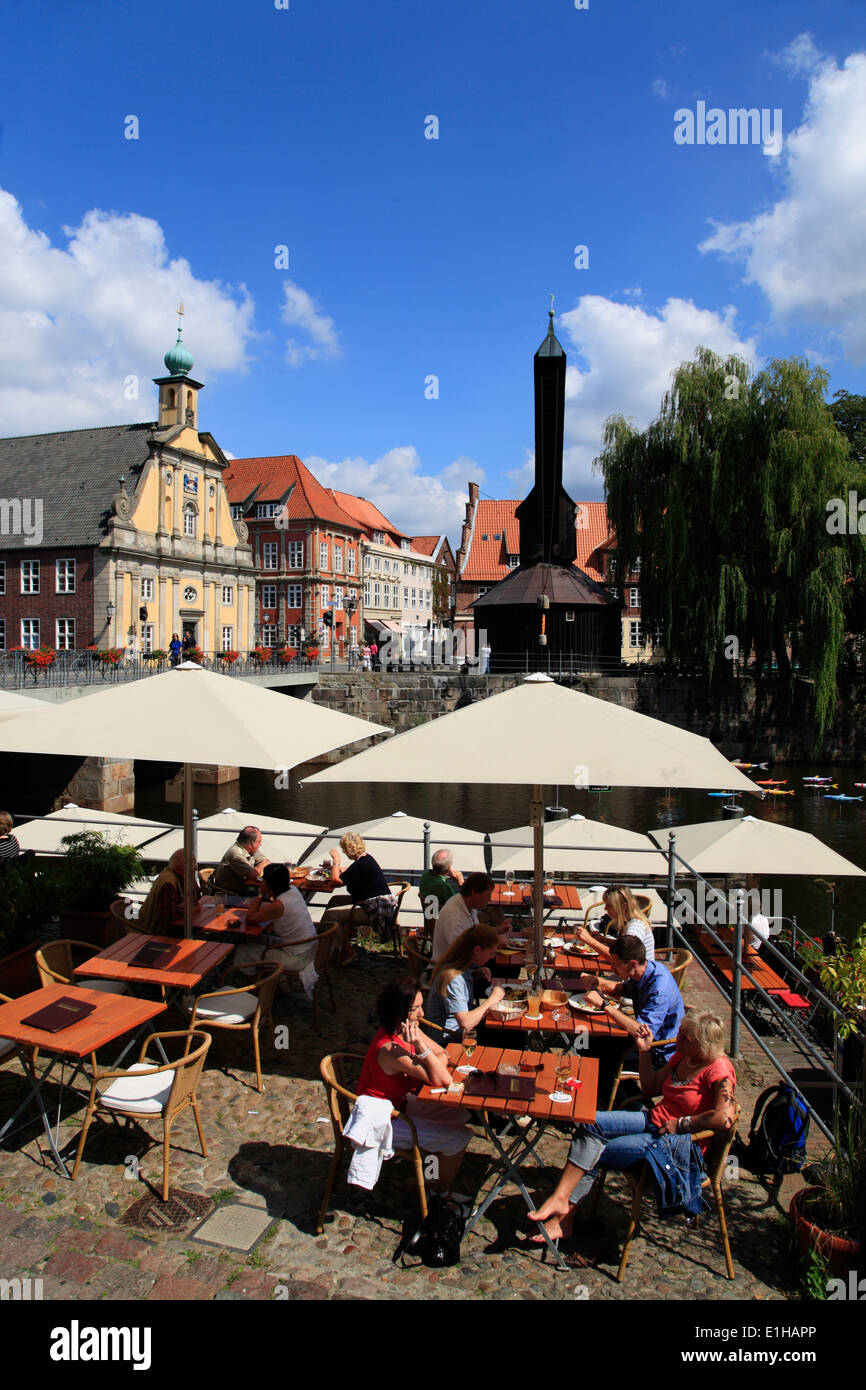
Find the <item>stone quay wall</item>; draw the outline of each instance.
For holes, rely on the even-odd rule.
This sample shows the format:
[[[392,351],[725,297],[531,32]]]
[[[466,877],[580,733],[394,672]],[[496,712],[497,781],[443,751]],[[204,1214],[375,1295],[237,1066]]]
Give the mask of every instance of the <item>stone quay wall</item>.
[[[866,691],[840,693],[836,715],[816,755],[815,727],[807,712],[806,682],[796,683],[790,711],[773,685],[764,689],[760,722],[755,723],[756,688],[752,678],[738,679],[720,697],[709,697],[701,681],[649,673],[640,675],[563,677],[563,684],[709,738],[727,756],[810,763],[817,755],[825,762],[856,765],[866,762]],[[454,710],[458,705],[486,698],[523,682],[524,673],[483,675],[454,672],[385,672],[322,673],[308,697],[319,704],[402,731]]]

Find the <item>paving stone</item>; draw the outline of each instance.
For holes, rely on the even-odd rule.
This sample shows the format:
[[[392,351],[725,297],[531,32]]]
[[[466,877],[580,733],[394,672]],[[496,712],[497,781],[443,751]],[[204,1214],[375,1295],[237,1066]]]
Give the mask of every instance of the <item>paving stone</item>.
[[[100,1235],[97,1231],[93,1234],[98,1237],[95,1247],[98,1253],[120,1260],[138,1260],[150,1247],[150,1243],[144,1240],[131,1237],[118,1230],[108,1230]]]
[[[85,1284],[105,1265],[105,1261],[73,1250],[62,1250],[50,1257],[45,1267],[45,1272],[50,1276],[64,1281]]]
[[[183,1277],[177,1274],[165,1274],[157,1280],[145,1296],[147,1301],[196,1301],[211,1300],[214,1296],[214,1289],[205,1283],[192,1277]]]
[[[99,1298],[104,1294],[108,1300],[136,1300],[144,1298],[155,1282],[152,1275],[125,1263],[111,1262],[95,1274],[87,1287],[86,1298]]]

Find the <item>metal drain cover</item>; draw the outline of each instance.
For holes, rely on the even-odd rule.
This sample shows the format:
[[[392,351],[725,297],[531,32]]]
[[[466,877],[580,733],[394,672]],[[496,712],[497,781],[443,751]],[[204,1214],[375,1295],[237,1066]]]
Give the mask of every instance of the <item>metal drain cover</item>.
[[[255,1207],[242,1203],[230,1203],[220,1207],[201,1224],[190,1238],[196,1241],[248,1254],[274,1223],[274,1219],[262,1207]]]
[[[183,1229],[195,1221],[200,1221],[213,1211],[214,1205],[211,1198],[170,1188],[168,1201],[163,1203],[157,1194],[149,1194],[134,1203],[120,1218],[120,1224],[154,1232],[176,1231]]]

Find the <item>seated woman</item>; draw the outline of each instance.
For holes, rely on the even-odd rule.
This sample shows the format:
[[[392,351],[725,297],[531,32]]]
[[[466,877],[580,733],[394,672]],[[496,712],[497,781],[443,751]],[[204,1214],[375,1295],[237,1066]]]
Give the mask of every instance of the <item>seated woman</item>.
[[[487,998],[476,1007],[472,1007],[475,991],[474,972],[479,971],[493,958],[500,944],[500,934],[486,924],[477,924],[464,931],[451,945],[439,960],[430,984],[427,1006],[427,1020],[443,1029],[442,1042],[459,1041],[463,1031],[474,1029],[492,1006],[505,996],[502,986],[493,986]]]
[[[357,1086],[357,1095],[368,1095],[389,1100],[395,1109],[404,1110],[415,1126],[421,1150],[438,1156],[437,1177],[430,1182],[431,1189],[447,1196],[450,1192],[471,1136],[465,1127],[467,1115],[461,1108],[441,1106],[434,1101],[420,1102],[414,1094],[424,1085],[447,1086],[451,1081],[444,1049],[421,1033],[420,1026],[424,1011],[423,998],[415,980],[408,976],[399,976],[389,982],[378,999],[377,1012],[380,1026],[367,1052]],[[394,1148],[412,1148],[412,1135],[406,1120],[397,1117],[392,1124]]]
[[[16,836],[12,833],[13,829],[13,819],[7,811],[0,811],[0,860],[11,860],[17,858],[20,854],[20,846]]]
[[[660,1071],[654,1071],[649,1055],[653,1040],[647,1025],[640,1025],[638,1040],[641,1091],[649,1098],[661,1092],[661,1101],[648,1109],[599,1112],[594,1124],[576,1126],[566,1166],[552,1195],[535,1211],[529,1212],[530,1219],[544,1223],[551,1240],[572,1234],[573,1208],[591,1188],[597,1165],[621,1171],[640,1162],[659,1135],[705,1130],[725,1131],[731,1129],[736,1075],[730,1060],[724,1055],[722,1022],[716,1015],[706,1011],[686,1013],[679,1029],[675,1054]],[[543,1242],[540,1233],[533,1240]],[[707,1140],[700,1145],[705,1152]]]
[[[289,870],[284,864],[270,863],[263,869],[262,876],[265,893],[250,899],[245,921],[249,924],[267,924],[271,940],[244,942],[236,948],[234,965],[243,965],[260,960],[281,964],[287,970],[300,971],[313,962],[317,950],[316,930],[305,901],[299,891],[292,885]],[[303,941],[308,943],[299,947],[294,944]]]
[[[336,848],[330,851],[333,864],[330,881],[324,888],[346,887],[349,896],[332,899],[321,921],[321,929],[325,930],[335,924],[341,926],[342,949],[341,964],[348,964],[356,958],[351,943],[354,926],[366,924],[377,928],[395,920],[397,905],[381,868],[375,859],[367,853],[364,839],[356,832],[349,832],[340,839],[340,847],[352,862],[345,869],[341,869],[340,853]]]
[[[611,887],[604,893],[603,902],[616,936],[635,936],[643,942],[647,960],[654,960],[654,939],[651,925],[647,914],[640,906],[629,888],[624,886]],[[576,938],[598,952],[600,967],[610,963],[610,950],[602,939],[581,926],[576,929]]]

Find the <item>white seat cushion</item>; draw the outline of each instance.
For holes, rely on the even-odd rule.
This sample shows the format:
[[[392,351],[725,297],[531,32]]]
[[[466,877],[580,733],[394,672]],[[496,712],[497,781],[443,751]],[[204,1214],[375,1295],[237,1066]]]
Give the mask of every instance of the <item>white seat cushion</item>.
[[[115,981],[103,979],[84,979],[75,982],[82,987],[102,992],[108,992],[116,994],[125,994],[127,991],[127,985],[121,981]]]
[[[208,1000],[198,1006],[196,1013],[197,1020],[210,1021],[227,1024],[242,1024],[248,1022],[255,1013],[258,1001],[256,996],[250,993],[237,992],[223,995],[218,998]]]
[[[3,1058],[11,1052],[15,1050],[15,1043],[7,1038],[0,1038],[0,1058]]]
[[[153,1063],[137,1063],[128,1068],[126,1075],[113,1081],[101,1097],[100,1102],[102,1106],[127,1110],[134,1113],[151,1114],[162,1113],[169,1096],[175,1075],[175,1071],[167,1071],[154,1074],[151,1070]],[[150,1072],[150,1075],[136,1075],[142,1072]]]

